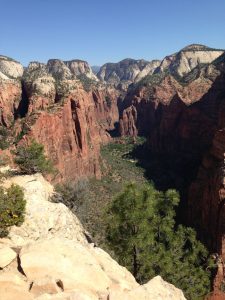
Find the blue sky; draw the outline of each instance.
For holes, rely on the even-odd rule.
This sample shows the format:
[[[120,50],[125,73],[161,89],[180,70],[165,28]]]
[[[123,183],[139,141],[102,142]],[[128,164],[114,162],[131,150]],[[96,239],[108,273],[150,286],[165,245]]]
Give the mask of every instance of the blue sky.
[[[91,0],[0,0],[0,53],[14,58],[27,65],[29,61],[36,60],[45,62],[50,58],[59,58],[66,60],[78,58],[86,60],[92,65],[101,65],[106,62],[115,62],[128,57],[133,58],[143,58],[149,60],[156,58],[162,58],[166,55],[177,51],[190,43],[199,43],[218,48],[225,48],[225,0],[219,0],[130,0]]]

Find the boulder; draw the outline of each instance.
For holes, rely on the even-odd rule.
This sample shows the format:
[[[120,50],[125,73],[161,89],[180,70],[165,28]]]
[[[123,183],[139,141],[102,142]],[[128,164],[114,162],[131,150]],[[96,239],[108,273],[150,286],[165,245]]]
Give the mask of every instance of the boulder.
[[[23,247],[20,254],[21,266],[29,281],[38,280],[46,276],[50,276],[57,281],[60,280],[64,290],[70,290],[82,286],[95,291],[105,291],[110,285],[110,279],[98,263],[94,256],[90,253],[88,248],[81,245],[65,239],[54,238],[50,240],[45,240]]]
[[[4,268],[12,262],[17,256],[16,252],[14,251],[9,247],[5,246],[1,247],[1,244],[0,247],[0,268]]]
[[[56,294],[60,292],[61,292],[62,286],[60,289],[60,283],[62,282],[54,280],[52,277],[48,276],[45,277],[41,278],[36,280],[32,282],[30,290],[33,295],[37,296],[41,295],[45,293],[52,294]]]
[[[138,287],[130,291],[124,291],[122,292],[115,289],[111,291],[110,292],[109,296],[109,300],[135,300],[139,299],[154,300],[185,300],[185,298],[181,290],[180,290],[176,288],[172,285],[164,281],[160,276],[157,276],[151,280],[146,284]]]
[[[31,300],[35,298],[30,294],[28,290],[29,288],[28,284],[17,275],[13,273],[0,273],[0,299],[3,300],[13,300],[17,299],[22,300]]]

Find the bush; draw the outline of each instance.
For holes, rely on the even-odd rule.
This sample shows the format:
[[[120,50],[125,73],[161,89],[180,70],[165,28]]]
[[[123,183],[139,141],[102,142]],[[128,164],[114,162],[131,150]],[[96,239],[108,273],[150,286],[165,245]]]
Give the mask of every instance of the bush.
[[[81,74],[76,77],[80,80],[80,81],[82,84],[85,91],[88,92],[91,90],[92,86],[93,86],[97,83],[96,82],[88,77],[84,74]]]
[[[82,205],[83,201],[83,200],[86,196],[88,189],[88,181],[84,179],[74,183],[70,182],[68,183],[60,184],[56,185],[55,189],[55,193],[52,198],[52,201],[58,203],[62,203],[64,204],[74,212]]]
[[[0,129],[0,149],[2,149],[3,150],[8,148],[9,147],[9,143],[8,140],[9,134],[7,128],[6,128],[2,126]]]
[[[30,145],[26,146],[19,146],[15,152],[16,157],[15,158],[15,162],[19,167],[22,173],[27,174],[31,174],[39,172],[44,173],[53,173],[54,171],[53,165],[51,161],[47,159],[44,153],[44,146],[40,144],[33,140]]]
[[[112,106],[112,101],[110,97],[108,96],[106,96],[105,99],[105,101],[108,107],[111,108]]]
[[[179,194],[174,190],[168,190],[166,193],[157,191],[152,185],[145,185],[139,188],[134,184],[129,184],[122,193],[117,196],[108,211],[109,214],[107,232],[107,239],[109,247],[113,251],[120,263],[129,269],[140,283],[146,282],[153,277],[157,275],[162,275],[163,279],[175,285],[179,288],[183,290],[187,299],[200,299],[210,290],[210,272],[206,270],[208,254],[206,249],[196,238],[196,234],[193,229],[180,225],[176,228],[175,221],[175,207],[177,207],[179,202]]]
[[[0,187],[0,236],[1,238],[7,236],[9,227],[14,225],[18,226],[22,224],[24,220],[25,207],[26,203],[24,196],[23,190],[17,185],[13,185],[7,189],[2,188],[4,187]]]
[[[0,166],[7,166],[5,165],[9,164],[10,160],[8,156],[5,154],[0,154]]]

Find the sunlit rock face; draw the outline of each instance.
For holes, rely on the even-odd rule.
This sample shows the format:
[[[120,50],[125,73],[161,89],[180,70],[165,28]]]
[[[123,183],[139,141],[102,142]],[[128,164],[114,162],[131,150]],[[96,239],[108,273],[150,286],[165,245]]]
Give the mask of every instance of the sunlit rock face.
[[[22,77],[23,73],[24,70],[22,65],[18,62],[8,57],[0,55],[0,78],[5,79],[17,79]]]
[[[114,129],[119,117],[117,103],[120,93],[114,88],[106,85],[98,84],[98,79],[93,75],[92,71],[87,62],[76,60],[64,62],[57,59],[52,59],[46,64],[38,62],[31,62],[25,70],[21,79],[0,79],[0,124],[8,128],[14,136],[11,139],[21,136],[20,143],[29,143],[30,139],[35,139],[44,145],[46,154],[51,157],[58,171],[56,181],[71,180],[78,180],[80,177],[95,176],[99,179],[101,175],[100,164],[100,144],[107,142],[110,138],[109,131]],[[12,64],[17,64],[9,59]],[[80,75],[84,76],[79,79]]]
[[[150,62],[143,60],[142,60],[125,59],[117,63],[108,63],[102,66],[99,71],[97,75],[99,79],[112,85],[117,86],[121,85],[125,88],[127,88],[129,84],[140,80],[144,77],[149,74],[152,74],[156,68],[160,65],[160,61],[156,60]]]
[[[106,252],[87,241],[87,234],[77,218],[62,204],[49,202],[54,191],[52,186],[39,174],[28,176],[16,176],[6,180],[3,184],[8,187],[11,183],[17,184],[23,188],[27,202],[25,220],[21,227],[12,226],[8,238],[0,239],[0,252],[1,256],[0,263],[0,294],[3,299],[59,299],[63,300],[72,299],[84,299],[88,300],[113,299],[157,299],[162,300],[166,299],[185,300],[183,292],[166,282],[159,276],[154,278],[144,285],[139,285],[131,274],[110,257]]]
[[[169,56],[165,57],[162,61],[159,67],[159,71],[163,71],[167,70],[172,74],[174,74],[182,77],[191,71],[197,66],[201,64],[207,64],[211,63],[216,59],[223,54],[224,50],[222,50],[212,49],[203,45],[198,45],[193,44],[186,47],[179,51],[179,52]]]

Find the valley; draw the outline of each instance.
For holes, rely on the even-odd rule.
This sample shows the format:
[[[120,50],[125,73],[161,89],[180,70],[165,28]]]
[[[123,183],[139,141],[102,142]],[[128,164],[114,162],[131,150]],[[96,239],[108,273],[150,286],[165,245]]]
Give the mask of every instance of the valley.
[[[13,167],[13,150],[22,145],[27,145],[33,140],[43,145],[47,157],[51,159],[57,172],[46,177],[54,186],[66,184],[74,185],[77,202],[69,208],[77,215],[95,243],[104,248],[105,240],[105,215],[107,207],[112,200],[123,188],[126,183],[133,182],[140,185],[152,182],[157,190],[164,191],[172,188],[179,192],[181,199],[176,218],[177,223],[193,227],[197,232],[197,236],[207,247],[210,253],[217,256],[217,271],[212,281],[213,292],[221,294],[225,279],[224,266],[225,256],[225,229],[224,225],[225,211],[224,207],[225,191],[224,169],[225,135],[224,115],[225,111],[225,57],[224,50],[194,44],[186,47],[162,60],[154,60],[150,62],[143,60],[126,59],[118,63],[108,63],[97,69],[94,73],[88,63],[80,60],[64,61],[57,59],[50,59],[47,63],[31,62],[25,69],[18,61],[0,55],[0,157],[6,156]],[[81,187],[76,192],[76,185]]]

